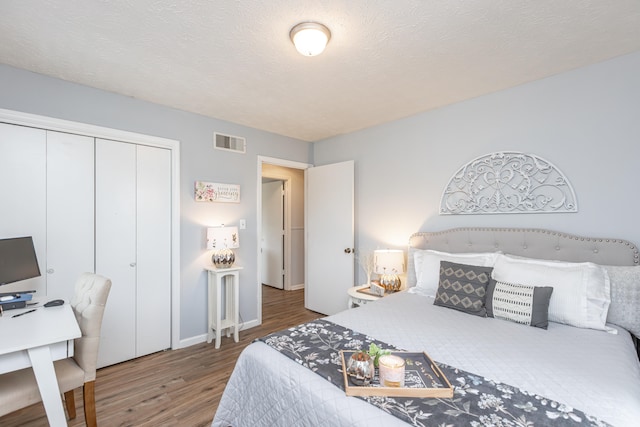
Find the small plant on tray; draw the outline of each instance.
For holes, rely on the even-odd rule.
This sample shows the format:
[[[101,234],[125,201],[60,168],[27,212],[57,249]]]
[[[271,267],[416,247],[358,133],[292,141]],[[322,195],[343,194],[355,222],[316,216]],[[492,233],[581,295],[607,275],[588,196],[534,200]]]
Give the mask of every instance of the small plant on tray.
[[[379,347],[374,343],[371,343],[370,345],[367,353],[374,359],[374,363],[375,367],[378,367],[379,360],[380,356],[388,354],[392,353],[391,352],[390,350],[385,350]]]

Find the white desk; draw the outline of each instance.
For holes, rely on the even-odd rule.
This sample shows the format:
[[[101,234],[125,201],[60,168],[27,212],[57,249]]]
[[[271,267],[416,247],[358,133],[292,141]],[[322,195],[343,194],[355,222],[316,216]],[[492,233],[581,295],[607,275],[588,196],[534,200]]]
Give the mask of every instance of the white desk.
[[[50,426],[54,427],[67,425],[60,392],[56,378],[53,361],[73,356],[73,339],[81,337],[81,332],[70,304],[61,306],[46,308],[39,306],[36,311],[14,318],[13,315],[27,311],[33,307],[7,311],[0,318],[0,374],[29,367],[33,368]]]
[[[234,266],[224,269],[219,269],[212,265],[204,267],[208,274],[208,322],[207,343],[211,343],[213,336],[213,331],[215,328],[215,348],[219,349],[222,331],[227,328],[227,336],[229,336],[229,328],[233,328],[234,332],[234,341],[239,342],[239,272],[243,268]],[[225,290],[225,319],[222,318],[222,290],[224,284]]]

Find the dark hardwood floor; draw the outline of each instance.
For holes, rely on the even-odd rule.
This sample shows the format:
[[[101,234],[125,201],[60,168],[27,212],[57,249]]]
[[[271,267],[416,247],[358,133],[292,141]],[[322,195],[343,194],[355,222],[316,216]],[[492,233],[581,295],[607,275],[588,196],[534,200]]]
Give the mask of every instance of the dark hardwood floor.
[[[271,332],[321,317],[319,313],[304,309],[304,290],[286,292],[263,285],[263,322],[261,326],[240,332],[240,343],[223,335],[220,349],[216,350],[213,343],[209,344],[203,343],[178,350],[161,352],[98,370],[96,382],[96,402],[98,426],[206,426],[210,425],[225,386],[241,351],[255,339]],[[0,418],[0,426],[48,426],[43,405],[39,403]],[[77,418],[69,421],[69,426],[84,426],[82,394],[80,389],[75,391]]]

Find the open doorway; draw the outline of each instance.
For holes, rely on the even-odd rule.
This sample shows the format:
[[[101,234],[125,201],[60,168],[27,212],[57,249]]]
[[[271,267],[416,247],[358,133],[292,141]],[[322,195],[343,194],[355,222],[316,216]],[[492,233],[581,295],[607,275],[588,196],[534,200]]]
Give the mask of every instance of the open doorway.
[[[279,159],[258,156],[259,183],[258,208],[258,267],[259,283],[285,291],[304,290],[305,266],[305,251],[304,178],[304,170],[312,165]],[[259,321],[262,322],[262,286],[259,286],[258,305]]]
[[[290,290],[304,289],[304,170],[263,163],[262,168],[262,216],[261,243],[262,283],[279,289]]]
[[[291,281],[289,273],[285,268],[285,252],[290,238],[287,234],[285,219],[285,210],[286,204],[290,197],[290,179],[281,179],[263,176],[262,181],[262,229],[260,246],[262,265],[262,285],[270,286],[274,288],[284,290],[285,276],[289,285]],[[267,169],[266,163],[263,167],[263,175]],[[290,222],[289,214],[286,220]]]

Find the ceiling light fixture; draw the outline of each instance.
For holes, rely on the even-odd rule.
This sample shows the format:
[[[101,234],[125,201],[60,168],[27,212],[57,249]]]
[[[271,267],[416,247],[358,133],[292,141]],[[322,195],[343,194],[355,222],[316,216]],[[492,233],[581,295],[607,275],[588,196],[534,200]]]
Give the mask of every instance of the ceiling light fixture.
[[[304,22],[296,25],[290,30],[290,37],[298,52],[305,56],[316,56],[323,52],[327,44],[331,37],[331,33],[329,29],[322,24],[314,22]]]

